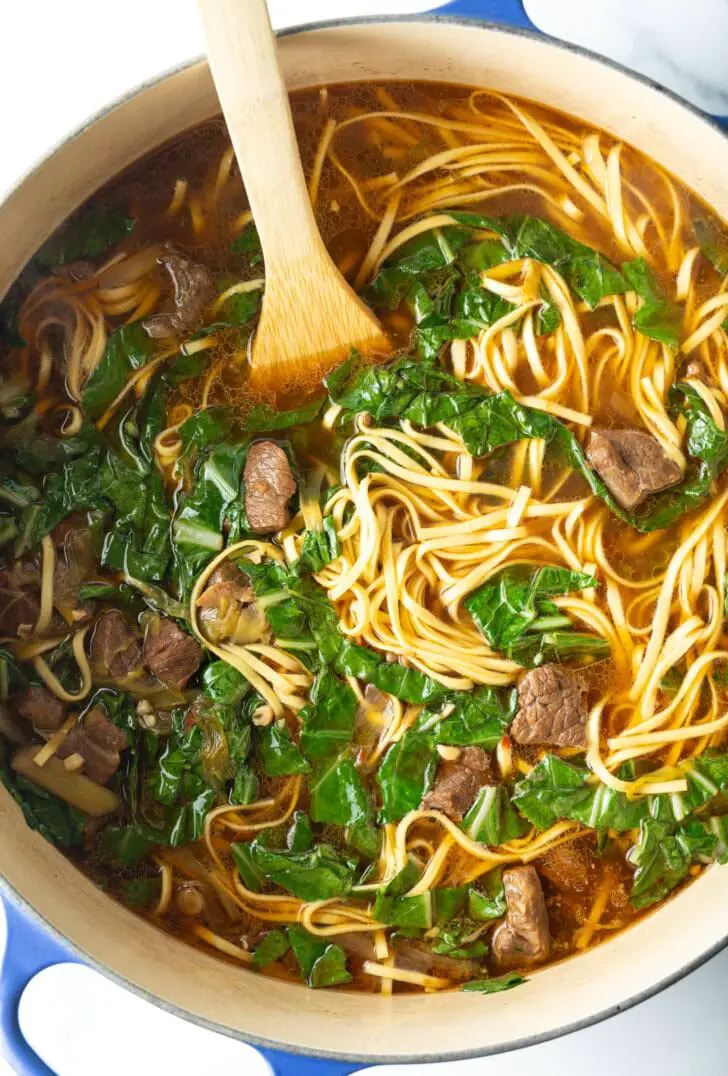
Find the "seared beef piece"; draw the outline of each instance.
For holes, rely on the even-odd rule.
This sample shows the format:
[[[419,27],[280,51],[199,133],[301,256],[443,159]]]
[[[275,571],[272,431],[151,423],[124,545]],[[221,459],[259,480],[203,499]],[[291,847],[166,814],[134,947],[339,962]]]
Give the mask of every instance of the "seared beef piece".
[[[506,901],[506,919],[494,931],[491,942],[492,957],[499,969],[524,968],[547,960],[551,950],[551,938],[542,887],[538,874],[533,866],[527,865],[504,871],[503,878]]]
[[[145,636],[143,651],[143,660],[150,670],[160,681],[173,688],[181,689],[198,669],[203,659],[203,651],[194,638],[179,628],[173,620],[162,619],[157,630],[150,629]]]
[[[166,268],[171,278],[174,288],[175,310],[150,316],[142,322],[147,334],[156,339],[164,339],[184,334],[197,326],[201,321],[206,308],[212,298],[213,290],[209,272],[205,266],[195,263],[179,253],[173,252],[161,256],[159,260]]]
[[[243,645],[260,640],[268,629],[265,613],[255,602],[254,592],[245,574],[230,561],[225,561],[211,575],[207,586],[196,602],[200,610],[199,617],[205,636],[215,643],[228,640]]]
[[[552,744],[560,746],[583,747],[587,745],[586,726],[587,716],[586,689],[571,673],[556,665],[548,664],[528,671],[518,684],[519,710],[510,730],[512,739],[521,744]]]
[[[650,494],[660,491],[680,481],[682,476],[679,466],[665,456],[659,442],[651,435],[643,431],[628,429],[592,429],[586,452],[589,461],[601,477],[619,504],[628,510],[636,507]]]
[[[703,361],[699,359],[692,358],[687,363],[684,370],[684,377],[702,381],[706,384],[712,383],[709,373]]]
[[[38,565],[30,561],[21,560],[14,562],[11,568],[0,571],[0,635],[11,635],[15,636],[31,634],[37,621],[40,610],[40,592],[41,574]],[[64,626],[59,617],[54,614],[53,631],[62,630]]]
[[[30,685],[14,696],[12,702],[16,713],[33,724],[35,728],[46,731],[55,731],[63,722],[65,715],[65,708],[63,703],[43,686]]]
[[[88,524],[84,515],[80,513],[73,513],[59,522],[51,531],[51,537],[54,545],[57,550],[62,551],[66,550],[68,541],[75,532],[80,529],[88,530]]]
[[[56,753],[59,758],[64,759],[76,754],[80,755],[84,761],[83,766],[78,768],[89,778],[101,784],[107,783],[120,764],[120,752],[129,745],[125,734],[110,721],[101,707],[96,706],[88,713],[83,721],[76,724],[70,731]]]
[[[482,748],[471,746],[462,749],[457,761],[441,764],[438,768],[438,773],[434,787],[423,798],[422,809],[442,810],[451,820],[461,821],[473,802],[479,790],[490,775],[490,757]]]
[[[143,663],[139,644],[126,617],[119,610],[111,610],[102,614],[96,624],[92,638],[90,654],[92,662],[97,666],[103,676],[121,679],[131,676],[140,671]]]
[[[244,474],[245,494],[245,510],[252,530],[259,534],[273,533],[283,529],[289,521],[288,502],[297,489],[286,454],[279,445],[271,441],[261,441],[252,445],[248,453]]]
[[[10,572],[0,572],[0,631],[4,634],[15,636],[31,634],[37,621],[40,610],[40,600],[38,594],[33,591],[16,587]]]
[[[547,853],[539,862],[539,874],[562,890],[573,890],[579,892],[588,892],[598,881],[598,872],[593,854],[584,846],[586,842],[574,840],[557,846]]]
[[[57,559],[54,568],[54,604],[58,612],[66,623],[72,627],[77,627],[89,621],[93,615],[93,608],[89,603],[80,601],[78,593],[80,583],[79,574],[73,564]]]
[[[57,276],[68,276],[72,281],[76,282],[89,279],[95,275],[96,269],[91,261],[79,259],[62,265],[56,266],[51,269],[51,273]]]
[[[436,954],[417,941],[407,941],[398,939],[395,948],[397,959],[397,965],[409,970],[413,970],[426,974],[441,976],[456,982],[463,982],[478,976],[482,969],[478,961]]]
[[[57,554],[54,571],[54,605],[67,624],[74,627],[87,622],[93,615],[92,605],[80,601],[78,594],[80,584],[92,574],[96,564],[93,538],[85,515],[77,512],[58,523],[52,530],[51,535]]]
[[[211,573],[204,591],[197,601],[198,608],[210,608],[214,607],[221,611],[233,602],[238,602],[242,604],[250,604],[255,600],[254,592],[245,574],[231,560],[226,560]]]

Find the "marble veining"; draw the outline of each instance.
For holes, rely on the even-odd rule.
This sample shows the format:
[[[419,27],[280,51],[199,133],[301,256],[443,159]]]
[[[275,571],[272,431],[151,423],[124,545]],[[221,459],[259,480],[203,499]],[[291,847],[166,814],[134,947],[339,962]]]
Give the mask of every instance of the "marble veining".
[[[586,47],[650,77],[710,113],[728,116],[728,65],[725,60],[728,41],[728,0],[618,0],[524,0],[524,6],[530,18],[538,28],[551,35]]]

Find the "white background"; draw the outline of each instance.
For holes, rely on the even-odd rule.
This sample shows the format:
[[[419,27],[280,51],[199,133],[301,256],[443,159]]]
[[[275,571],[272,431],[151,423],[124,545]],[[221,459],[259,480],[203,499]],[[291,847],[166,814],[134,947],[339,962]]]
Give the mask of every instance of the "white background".
[[[0,196],[71,129],[133,86],[204,50],[193,0],[127,0],[119,5],[100,0],[0,0]],[[59,1076],[199,1076],[216,1069],[240,1076],[263,1076],[269,1069],[250,1048],[193,1027],[150,1006],[83,967],[64,966],[41,973],[24,994],[20,1019],[26,1035]],[[418,1072],[433,1076],[609,1076],[622,1067],[649,1076],[683,1076],[685,1072],[728,1073],[724,1029],[728,954],[723,954],[676,986],[627,1013],[562,1040],[495,1058],[422,1067],[380,1068],[380,1076]],[[724,56],[728,37],[728,5],[725,0],[575,0],[525,0],[530,13],[540,26],[618,59],[657,78],[712,111],[728,114],[728,68]],[[440,5],[419,0],[268,0],[275,26],[345,15],[412,12]],[[0,1076],[9,1076],[10,1070],[0,1058]],[[3,947],[4,921],[0,915],[0,953]]]

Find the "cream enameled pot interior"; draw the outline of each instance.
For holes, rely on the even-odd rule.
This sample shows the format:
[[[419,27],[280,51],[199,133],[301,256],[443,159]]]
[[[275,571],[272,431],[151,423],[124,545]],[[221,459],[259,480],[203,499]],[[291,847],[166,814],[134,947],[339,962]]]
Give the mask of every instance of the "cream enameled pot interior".
[[[455,993],[387,998],[306,989],[249,973],[176,941],[107,898],[46,842],[26,828],[18,809],[3,788],[0,795],[0,872],[23,899],[94,962],[155,1000],[247,1039],[311,1053],[377,1059],[433,1058],[490,1052],[551,1035],[613,1012],[678,975],[728,937],[728,868],[712,868],[684,893],[613,941],[534,976],[524,988],[487,997]],[[280,54],[287,82],[292,89],[333,82],[369,79],[428,79],[478,85],[542,101],[608,129],[652,156],[728,218],[728,140],[686,106],[619,71],[580,54],[533,38],[475,26],[435,20],[361,23],[304,31],[280,39]],[[106,113],[58,149],[0,206],[0,234],[3,240],[0,295],[4,293],[35,249],[75,207],[132,161],[219,111],[207,65],[199,62],[145,88]]]

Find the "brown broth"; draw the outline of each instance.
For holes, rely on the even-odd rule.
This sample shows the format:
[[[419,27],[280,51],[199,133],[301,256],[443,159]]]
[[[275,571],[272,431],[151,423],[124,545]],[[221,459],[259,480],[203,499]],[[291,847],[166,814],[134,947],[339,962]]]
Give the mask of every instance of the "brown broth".
[[[222,120],[214,120],[174,141],[130,168],[102,192],[104,200],[130,211],[139,223],[127,247],[141,247],[152,241],[170,242],[209,267],[217,294],[240,275],[240,260],[229,252],[233,223],[248,208],[239,178],[225,186],[216,206],[196,231],[188,211],[169,218],[166,214],[176,179],[186,179],[195,198],[212,183],[228,141]],[[602,849],[592,833],[550,852],[534,862],[542,878],[554,945],[553,960],[607,939],[641,915],[627,901],[632,871],[624,859],[625,839],[609,835]],[[457,120],[467,116],[468,88],[430,83],[399,83],[389,86],[364,84],[332,86],[293,94],[292,107],[306,173],[310,173],[326,118],[341,120],[384,108],[382,93],[393,95],[403,111],[420,111]],[[401,175],[446,146],[436,129],[401,122],[399,139],[389,140],[386,129],[350,127],[336,144],[342,166],[364,185],[394,169]],[[353,194],[350,183],[334,168],[326,167],[321,178],[317,217],[324,238],[341,271],[353,282],[377,226]],[[612,520],[605,531],[605,546],[614,566],[628,578],[648,579],[663,570],[680,539],[675,531],[668,531],[636,555],[625,550],[625,524]],[[212,930],[236,944],[251,948],[270,925],[245,915],[231,926],[213,889],[203,885],[206,923]],[[337,468],[342,438],[314,424],[286,432],[304,468],[320,461]],[[653,168],[637,152],[626,146],[622,162],[626,178],[638,184],[659,212],[667,209],[668,194]],[[235,405],[243,415],[253,401],[245,383],[244,368],[231,368],[215,383],[209,403]],[[631,397],[618,390],[604,394],[593,417],[607,426],[634,423],[636,412]],[[352,935],[352,939],[335,938],[350,951],[355,990],[377,990],[379,982],[359,973],[363,960],[373,955],[365,935]],[[489,200],[486,211],[493,215],[509,212],[548,215],[539,199],[521,191]],[[618,263],[623,256],[611,231],[590,217],[579,236]],[[384,315],[385,326],[399,345],[406,346],[413,328],[412,318],[405,305]],[[497,452],[484,462],[479,476],[493,482],[505,481],[511,466],[511,449]],[[624,687],[610,661],[589,670],[591,693]],[[174,421],[177,407],[200,407],[200,381],[182,384],[170,399],[169,418]],[[190,931],[191,919],[181,914],[174,903],[159,925],[194,944],[203,944]],[[96,858],[82,857],[78,863],[92,878],[120,896],[116,881]],[[543,122],[557,121],[578,138],[587,130],[579,121],[529,103],[529,108]],[[265,974],[300,981],[291,954],[263,970]],[[562,488],[561,500],[576,500],[587,491],[580,478],[573,478]],[[609,326],[611,313],[600,309],[584,315],[589,324]],[[534,748],[517,748],[516,758],[532,765],[542,752]],[[589,920],[601,893],[604,901],[598,923],[586,942]],[[260,795],[277,794],[282,779],[263,780]],[[700,270],[699,295],[709,294],[709,270]],[[235,349],[233,340],[222,339],[216,362]],[[47,392],[56,400],[63,396],[63,386],[56,377]],[[676,185],[686,211],[694,201],[692,193]],[[209,862],[208,850],[200,842],[194,850],[201,863]],[[395,992],[415,989],[395,982]],[[323,839],[340,840],[332,829]],[[544,485],[557,475],[547,470]]]

